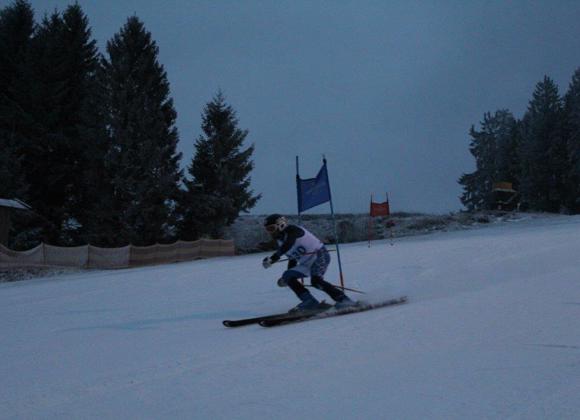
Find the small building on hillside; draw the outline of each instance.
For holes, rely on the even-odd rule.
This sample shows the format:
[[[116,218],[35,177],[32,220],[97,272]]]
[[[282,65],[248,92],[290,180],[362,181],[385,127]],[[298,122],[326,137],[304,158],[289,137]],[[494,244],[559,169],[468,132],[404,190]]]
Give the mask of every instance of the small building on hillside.
[[[21,201],[16,199],[4,199],[0,198],[0,244],[7,246],[8,245],[9,233],[11,225],[11,217],[13,212],[20,211],[30,211],[31,209],[28,205]]]
[[[511,182],[498,182],[494,183],[492,192],[495,208],[496,210],[512,211],[517,209],[519,204],[519,195],[518,191],[514,190]]]

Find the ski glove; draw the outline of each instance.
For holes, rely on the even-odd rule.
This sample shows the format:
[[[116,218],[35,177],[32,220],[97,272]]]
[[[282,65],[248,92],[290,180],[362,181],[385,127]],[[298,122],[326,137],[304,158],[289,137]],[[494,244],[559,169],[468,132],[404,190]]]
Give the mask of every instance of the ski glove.
[[[263,259],[262,264],[265,269],[270,268],[272,264],[271,258],[269,257],[267,257]]]
[[[271,267],[273,263],[274,263],[279,260],[279,258],[276,254],[272,255],[272,256],[264,258],[262,262],[263,267],[266,269]]]

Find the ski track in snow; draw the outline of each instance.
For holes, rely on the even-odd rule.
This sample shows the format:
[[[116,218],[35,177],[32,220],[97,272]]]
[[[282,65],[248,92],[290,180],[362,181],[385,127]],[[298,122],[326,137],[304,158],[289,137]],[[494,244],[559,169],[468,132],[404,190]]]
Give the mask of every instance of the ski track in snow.
[[[392,247],[388,241],[342,245],[341,252],[346,285],[369,292],[351,297],[373,301],[408,294],[409,304],[269,329],[253,326],[230,329],[222,327],[221,320],[275,313],[295,305],[296,297],[274,284],[284,265],[263,271],[259,254],[115,271],[94,271],[0,285],[0,406],[2,419],[120,418],[279,419],[304,418],[374,418],[439,419],[492,418],[531,419],[580,418],[580,329],[576,327],[580,314],[580,217],[544,216],[467,231],[440,233],[397,240]],[[327,278],[337,284],[338,272],[335,254]]]

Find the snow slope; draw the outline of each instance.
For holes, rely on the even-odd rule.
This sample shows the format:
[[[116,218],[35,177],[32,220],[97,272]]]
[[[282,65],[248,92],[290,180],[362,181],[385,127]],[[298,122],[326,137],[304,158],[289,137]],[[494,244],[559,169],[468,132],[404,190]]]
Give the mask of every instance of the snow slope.
[[[380,419],[464,419],[469,418],[580,419],[580,217],[544,216],[468,231],[443,233],[383,242],[352,244],[340,247],[347,286],[365,289],[369,300],[408,294],[410,301],[407,305],[271,329],[254,326],[226,330],[220,320],[280,311],[296,304],[290,291],[274,285],[282,264],[263,271],[260,254],[118,271],[98,271],[0,285],[0,419],[100,419],[104,418],[145,419],[177,418],[190,419]],[[338,270],[334,260],[327,278],[336,282]]]

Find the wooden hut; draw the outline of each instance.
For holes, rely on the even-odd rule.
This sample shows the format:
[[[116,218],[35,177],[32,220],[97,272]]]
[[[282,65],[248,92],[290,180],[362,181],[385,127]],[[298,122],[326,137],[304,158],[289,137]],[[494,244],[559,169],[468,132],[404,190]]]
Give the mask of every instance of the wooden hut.
[[[499,210],[512,211],[518,208],[519,202],[519,195],[518,191],[514,190],[511,182],[498,182],[494,183],[492,192],[495,205],[495,209]]]

